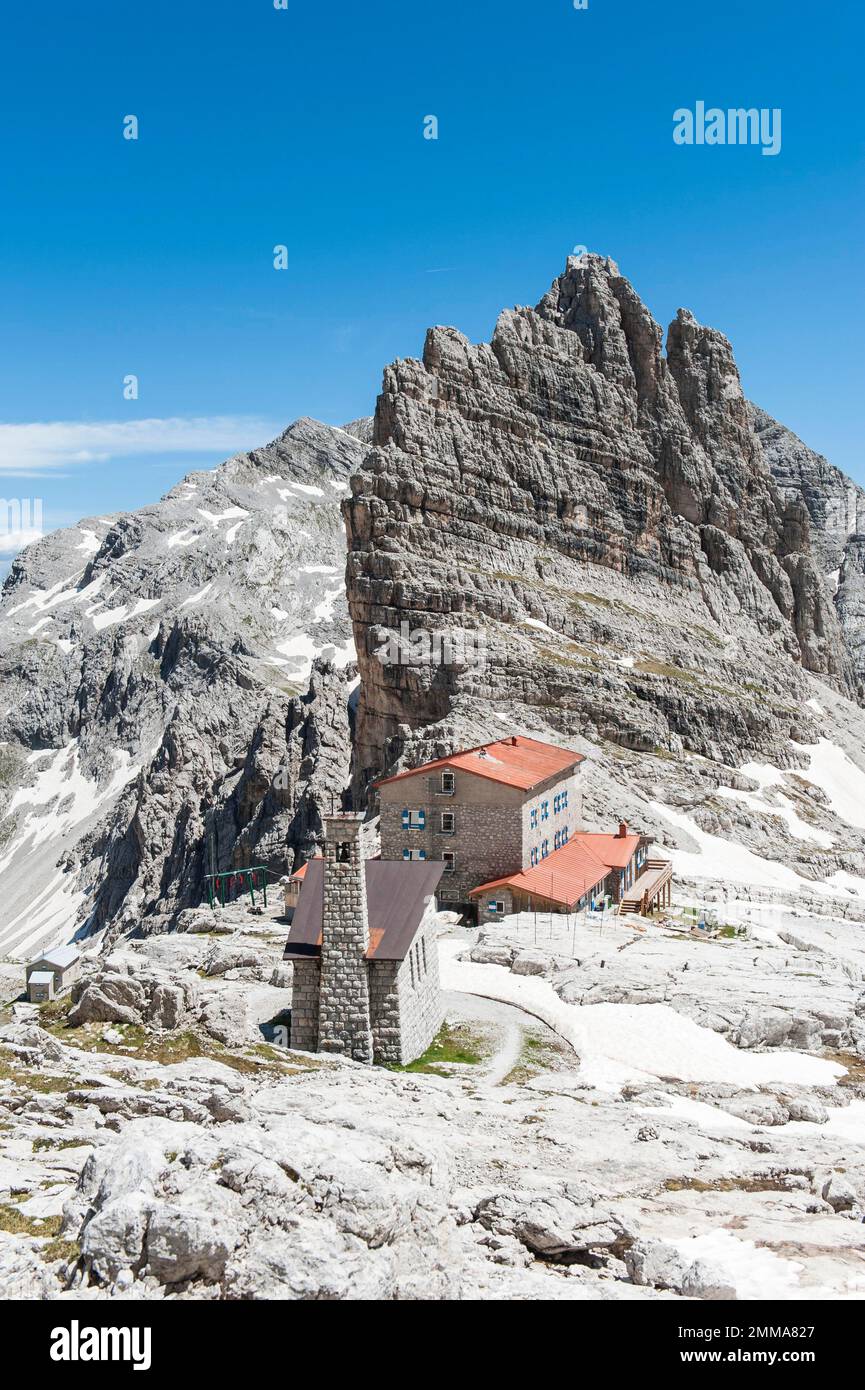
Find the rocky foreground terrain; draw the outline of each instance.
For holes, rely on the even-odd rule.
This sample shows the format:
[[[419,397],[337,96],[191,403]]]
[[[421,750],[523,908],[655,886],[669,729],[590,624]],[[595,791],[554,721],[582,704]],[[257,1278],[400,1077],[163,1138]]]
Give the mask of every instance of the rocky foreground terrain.
[[[830,948],[812,946],[791,927],[708,941],[673,931],[512,920],[479,941],[441,920],[448,1026],[418,1070],[395,1071],[288,1051],[283,1042],[288,972],[281,962],[282,924],[233,908],[218,917],[186,912],[180,932],[140,939],[92,959],[66,1006],[19,1006],[0,1030],[0,1289],[7,1296],[38,1298],[418,1299],[855,1298],[865,1294],[865,999],[860,932],[836,922]],[[819,1048],[819,1058],[788,1048]]]

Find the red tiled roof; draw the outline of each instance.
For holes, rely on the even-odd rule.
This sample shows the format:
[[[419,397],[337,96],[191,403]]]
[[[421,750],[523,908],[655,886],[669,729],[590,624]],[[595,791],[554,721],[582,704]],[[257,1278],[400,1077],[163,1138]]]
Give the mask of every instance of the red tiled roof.
[[[459,752],[379,780],[375,785],[379,786],[438,769],[463,770],[514,787],[526,790],[584,761],[584,756],[573,751],[521,736],[512,736]]]
[[[610,833],[576,832],[572,837],[588,843],[589,848],[600,860],[611,868],[625,868],[639,845],[640,835],[629,831],[625,836]]]
[[[636,850],[640,840],[640,835],[630,833],[623,837],[607,834],[576,832],[565,845],[551,853],[537,866],[485,883],[471,890],[470,897],[504,886],[566,905],[572,905],[602,882],[613,868],[625,867]]]
[[[290,881],[302,881],[305,877],[309,861],[306,861],[301,867],[300,869],[290,875]],[[322,859],[321,851],[317,851],[313,856],[313,859]]]

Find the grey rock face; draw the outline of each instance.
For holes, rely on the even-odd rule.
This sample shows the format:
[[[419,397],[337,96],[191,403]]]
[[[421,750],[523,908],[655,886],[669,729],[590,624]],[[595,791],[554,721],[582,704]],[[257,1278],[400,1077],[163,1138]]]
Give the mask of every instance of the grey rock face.
[[[860,703],[865,695],[865,491],[820,455],[810,449],[794,434],[758,407],[749,404],[751,420],[776,483],[783,496],[792,501],[801,501],[808,512],[813,550],[818,560],[825,586],[835,607],[844,637],[855,667]]]
[[[345,544],[339,503],[367,447],[356,435],[301,419],[269,446],[234,458],[211,472],[192,473],[155,505],[131,514],[91,519],[30,546],[15,560],[0,601],[0,675],[6,696],[0,721],[0,849],[15,865],[0,918],[0,945],[7,953],[80,924],[163,924],[202,901],[204,871],[266,862],[275,876],[291,868],[294,852],[307,853],[319,826],[316,796],[347,785],[353,650],[343,591]],[[32,882],[52,885],[45,902],[33,904]]]
[[[799,495],[784,495],[764,457],[727,339],[681,310],[669,330],[664,356],[661,330],[612,261],[591,255],[569,265],[536,307],[502,312],[490,343],[475,346],[452,328],[430,329],[421,361],[401,360],[386,368],[370,451],[344,505],[349,540],[348,591],[362,678],[357,730],[357,787],[404,755],[415,761],[464,736],[493,733],[498,710],[528,730],[549,727],[645,752],[688,750],[735,765],[744,749],[778,750],[794,730],[804,698],[801,670],[817,671],[848,693],[856,689],[852,665],[812,541],[810,516]],[[457,628],[484,632],[483,661],[418,664],[380,660],[384,638],[397,640],[403,626],[432,635]]]

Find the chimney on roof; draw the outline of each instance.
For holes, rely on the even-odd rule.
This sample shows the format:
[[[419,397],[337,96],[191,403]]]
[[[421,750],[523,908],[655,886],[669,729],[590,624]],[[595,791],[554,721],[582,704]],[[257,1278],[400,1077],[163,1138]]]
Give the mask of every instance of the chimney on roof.
[[[623,820],[619,822],[618,834],[618,838],[626,838],[628,834],[628,823]]]
[[[515,747],[517,746],[518,741],[516,736],[512,736],[510,740],[511,745]]]
[[[369,946],[369,934],[362,830],[364,814],[332,813],[325,817],[324,872],[319,1004],[319,1051],[339,1053],[370,1064],[373,1060],[368,971],[365,957]]]

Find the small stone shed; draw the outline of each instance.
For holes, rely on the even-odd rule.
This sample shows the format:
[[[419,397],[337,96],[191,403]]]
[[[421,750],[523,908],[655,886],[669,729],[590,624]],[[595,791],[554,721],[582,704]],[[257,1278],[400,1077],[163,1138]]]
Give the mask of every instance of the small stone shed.
[[[441,1026],[442,1017],[435,924],[435,891],[443,868],[442,862],[410,862],[363,858],[362,815],[346,813],[325,819],[325,858],[309,860],[284,955],[293,963],[291,1046],[303,1050],[339,1053],[363,1062],[407,1063],[424,1052]]]
[[[81,953],[75,945],[66,945],[50,950],[28,964],[26,975],[26,988],[29,1001],[37,1003],[46,1002],[56,997],[71,985],[80,973]]]

